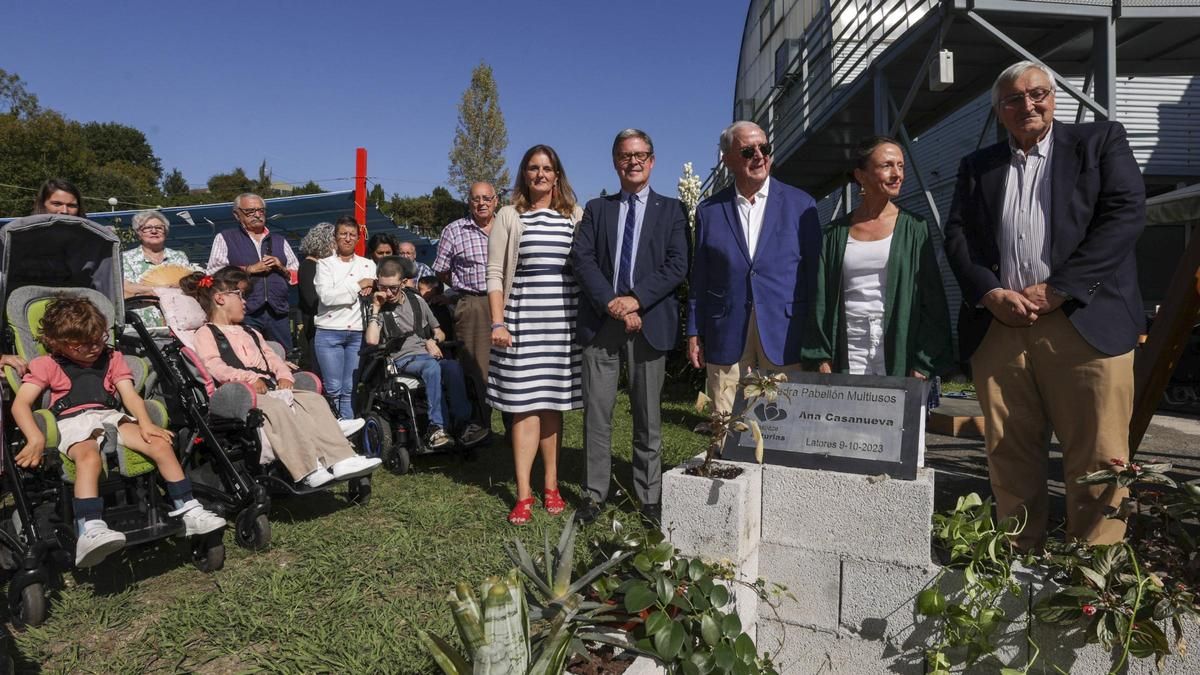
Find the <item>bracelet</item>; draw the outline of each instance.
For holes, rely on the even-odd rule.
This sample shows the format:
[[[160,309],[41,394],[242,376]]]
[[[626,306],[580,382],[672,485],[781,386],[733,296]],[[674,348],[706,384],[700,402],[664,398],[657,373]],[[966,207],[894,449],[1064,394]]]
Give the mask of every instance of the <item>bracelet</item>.
[[[501,322],[502,323],[492,323],[491,326],[491,330],[495,330],[498,328],[507,328],[506,324]]]

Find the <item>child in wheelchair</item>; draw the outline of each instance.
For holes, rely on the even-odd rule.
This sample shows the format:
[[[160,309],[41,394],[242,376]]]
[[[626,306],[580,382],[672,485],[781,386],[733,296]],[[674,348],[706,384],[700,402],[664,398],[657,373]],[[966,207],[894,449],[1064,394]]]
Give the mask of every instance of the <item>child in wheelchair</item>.
[[[12,414],[26,441],[14,460],[22,468],[35,468],[41,463],[47,438],[36,422],[33,409],[41,400],[44,391],[49,390],[49,410],[55,415],[59,437],[57,448],[75,463],[73,511],[77,534],[76,567],[92,567],[126,544],[125,534],[111,529],[103,519],[104,500],[99,495],[99,480],[103,465],[101,453],[103,444],[116,442],[151,459],[162,476],[174,508],[168,515],[182,518],[187,536],[206,534],[222,528],[226,521],[202,507],[193,497],[191,485],[176,457],[170,432],[152,423],[144,401],[135,390],[132,373],[122,354],[106,344],[107,325],[102,313],[87,299],[60,297],[50,304],[45,313],[39,339],[50,354],[33,358],[12,403]]]
[[[381,459],[358,456],[344,435],[325,398],[318,393],[293,389],[294,377],[287,363],[270,348],[264,348],[264,338],[255,330],[241,325],[244,315],[243,291],[250,278],[238,268],[226,267],[210,276],[196,273],[180,281],[181,290],[198,301],[209,321],[195,335],[195,348],[207,369],[218,382],[242,382],[256,393],[255,406],[263,413],[265,433],[275,453],[293,479],[309,488],[317,488],[333,480],[343,480],[369,475],[381,465]]]
[[[448,431],[459,425],[458,442],[464,446],[472,446],[487,437],[488,430],[470,421],[471,408],[461,367],[455,360],[444,358],[438,342],[444,339],[438,321],[425,300],[404,284],[416,274],[413,260],[390,256],[380,261],[377,270],[376,289],[371,299],[371,306],[363,340],[365,345],[386,345],[397,371],[420,377],[427,393],[429,425],[425,445],[432,449],[440,449],[454,442]],[[442,395],[444,385],[446,397]]]

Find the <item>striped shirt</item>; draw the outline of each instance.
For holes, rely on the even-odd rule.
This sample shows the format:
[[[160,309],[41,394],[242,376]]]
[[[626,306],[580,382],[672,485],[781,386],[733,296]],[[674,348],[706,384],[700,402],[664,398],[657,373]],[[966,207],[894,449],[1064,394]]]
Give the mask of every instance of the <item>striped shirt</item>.
[[[1013,146],[1007,176],[998,241],[1001,281],[1004,288],[1017,291],[1045,281],[1050,275],[1050,258],[1051,252],[1049,222],[1051,203],[1051,174],[1053,125],[1050,130],[1027,154]]]
[[[450,285],[454,290],[482,293],[486,292],[486,266],[488,254],[488,235],[469,216],[448,224],[443,230],[439,241],[437,256],[432,268],[439,273],[449,271],[451,275]]]

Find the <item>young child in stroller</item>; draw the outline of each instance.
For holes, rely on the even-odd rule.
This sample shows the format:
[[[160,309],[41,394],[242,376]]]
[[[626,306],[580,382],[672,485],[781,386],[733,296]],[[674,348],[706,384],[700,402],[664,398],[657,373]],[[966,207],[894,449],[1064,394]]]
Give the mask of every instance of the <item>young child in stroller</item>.
[[[359,456],[344,435],[325,398],[318,393],[293,389],[294,378],[286,362],[270,348],[264,348],[264,339],[256,330],[240,325],[244,317],[243,291],[249,278],[244,271],[228,266],[210,276],[197,272],[181,280],[180,289],[198,301],[209,320],[195,335],[196,350],[210,374],[219,382],[243,382],[257,393],[256,405],[265,418],[263,429],[275,453],[293,479],[311,489],[333,481],[369,475],[381,465],[382,459]]]
[[[453,442],[447,431],[452,421],[464,425],[457,436],[461,445],[470,446],[486,438],[488,430],[470,421],[471,411],[461,366],[453,359],[444,359],[438,344],[441,333],[438,322],[425,300],[404,284],[415,275],[415,263],[408,258],[390,257],[380,260],[377,270],[376,290],[373,295],[369,318],[364,331],[364,343],[368,345],[386,345],[391,339],[398,342],[391,354],[396,368],[400,372],[418,376],[424,384],[427,394],[429,423],[426,444],[431,449],[443,448]],[[447,419],[445,400],[442,395],[444,383],[452,419]]]
[[[99,495],[99,477],[102,469],[101,444],[105,442],[106,427],[116,428],[116,441],[152,460],[165,481],[168,495],[176,509],[168,514],[173,517],[182,516],[187,537],[212,532],[226,525],[222,518],[203,508],[193,496],[190,480],[185,476],[173,449],[172,433],[152,423],[144,402],[135,390],[132,373],[123,355],[106,345],[107,324],[100,310],[86,299],[61,297],[51,302],[44,315],[39,339],[50,354],[32,359],[12,404],[12,416],[27,441],[14,460],[19,467],[30,468],[40,465],[47,440],[35,421],[33,409],[46,389],[50,390],[50,409],[56,416],[60,441],[57,447],[75,463],[73,511],[78,538],[76,546],[76,567],[92,567],[126,544],[126,534],[109,529],[103,518],[104,501]]]

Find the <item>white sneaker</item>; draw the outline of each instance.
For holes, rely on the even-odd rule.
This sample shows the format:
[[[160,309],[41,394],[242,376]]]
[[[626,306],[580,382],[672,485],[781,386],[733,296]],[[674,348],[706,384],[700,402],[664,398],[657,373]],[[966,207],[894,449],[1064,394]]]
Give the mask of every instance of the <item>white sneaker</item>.
[[[299,481],[307,488],[317,488],[326,484],[334,480],[334,477],[329,470],[323,467],[318,468]]]
[[[338,423],[344,436],[348,438],[365,426],[365,421],[361,418],[355,418],[351,419],[339,419]]]
[[[123,533],[111,530],[103,520],[92,520],[86,522],[76,544],[76,568],[88,568],[98,564],[110,554],[124,547],[126,543],[126,537]]]
[[[334,479],[341,480],[359,477],[367,475],[373,472],[382,464],[382,460],[378,458],[370,458],[359,456],[353,456],[335,463],[331,468],[332,474]]]
[[[179,509],[170,513],[169,516],[181,516],[185,526],[185,536],[189,537],[209,533],[224,527],[227,523],[224,519],[201,506],[198,500],[193,499],[186,503]]]

